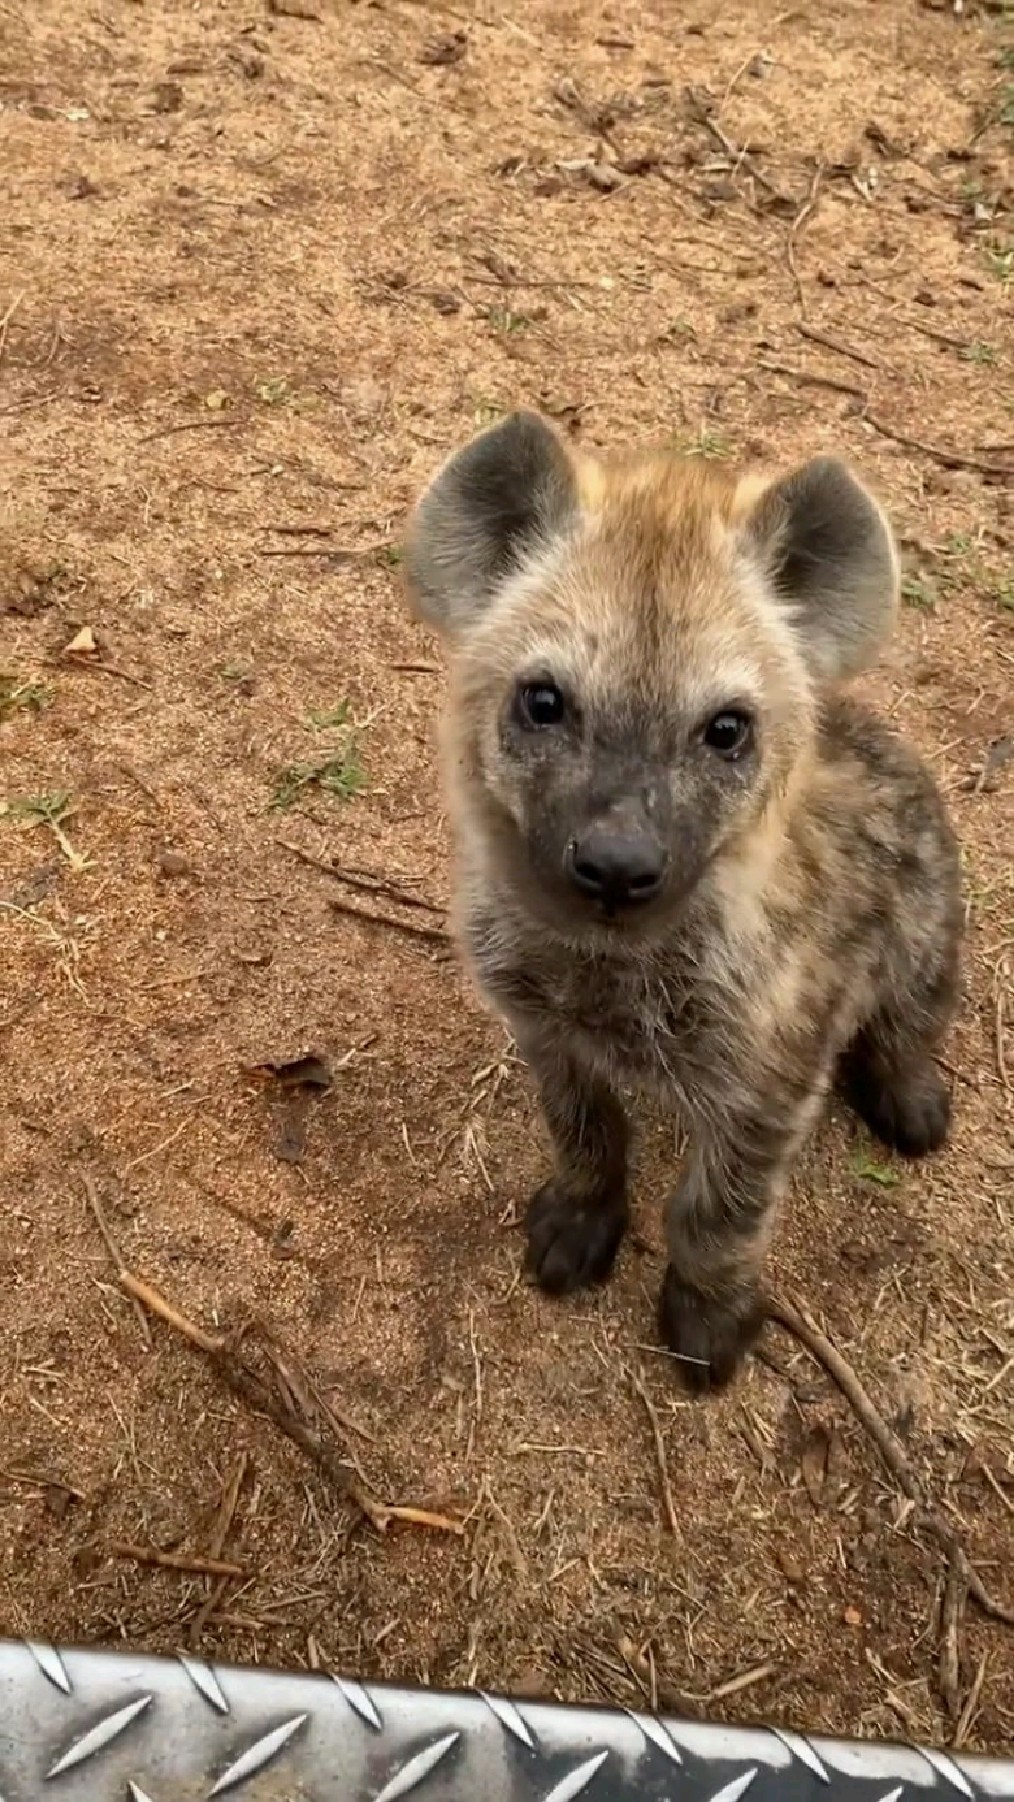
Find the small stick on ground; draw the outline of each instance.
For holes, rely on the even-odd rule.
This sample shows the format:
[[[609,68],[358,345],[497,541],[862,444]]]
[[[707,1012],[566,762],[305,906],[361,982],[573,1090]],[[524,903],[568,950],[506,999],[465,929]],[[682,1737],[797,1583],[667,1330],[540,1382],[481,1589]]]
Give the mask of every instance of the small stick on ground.
[[[982,1690],[988,1666],[988,1654],[983,1652],[973,1682],[957,1723],[952,1744],[955,1750],[960,1750],[965,1744],[979,1709]]]
[[[29,1469],[0,1467],[0,1480],[29,1485],[44,1490],[58,1490],[77,1501],[84,1501],[86,1493],[58,1476],[46,1472]]]
[[[773,373],[777,373],[806,385],[819,386],[855,398],[864,403],[866,399],[866,391],[856,385],[816,372],[797,368],[774,361],[760,360],[758,366]]]
[[[796,287],[800,310],[805,315],[806,307],[804,288],[796,260],[795,249],[799,233],[816,209],[825,170],[824,161],[818,161],[807,196],[789,226],[786,248],[786,256],[789,269]]]
[[[359,549],[322,545],[311,547],[286,548],[266,547],[260,549],[259,555],[266,558],[315,558],[327,560],[337,565],[346,565],[366,558],[377,553],[384,546],[369,546]]]
[[[158,1549],[120,1541],[114,1541],[106,1548],[112,1556],[187,1574],[232,1578],[241,1578],[246,1574],[242,1566],[216,1558],[162,1551]]]
[[[239,1456],[227,1482],[224,1487],[216,1521],[210,1543],[210,1556],[220,1560],[233,1521],[248,1462],[248,1455],[244,1450]],[[230,1579],[223,1575],[218,1577],[191,1623],[189,1634],[192,1646],[197,1644],[210,1615],[218,1608],[226,1596]]]
[[[87,1201],[118,1277],[126,1266],[113,1236],[98,1196],[94,1181],[88,1174],[82,1174],[82,1181]],[[151,1349],[152,1341],[147,1317],[139,1301],[134,1297],[132,1304],[146,1348]]]
[[[301,862],[355,889],[368,893],[381,894],[406,907],[422,910],[443,918],[446,912],[445,908],[392,879],[368,870],[338,864],[309,852],[291,841],[279,838],[278,844]]]
[[[1011,1081],[1006,1059],[1006,1014],[1005,999],[1011,973],[1011,957],[1005,953],[998,961],[994,973],[995,1008],[994,1019],[995,1054],[997,1069],[1002,1085],[1009,1095],[1011,1091]]]
[[[334,911],[375,924],[383,926],[421,940],[446,946],[451,945],[451,937],[446,928],[426,925],[412,921],[403,920],[332,897],[330,905]]]
[[[802,1344],[835,1382],[906,1496],[916,1504],[914,1524],[921,1527],[937,1541],[949,1566],[987,1617],[1014,1627],[1014,1609],[996,1600],[986,1587],[958,1538],[940,1514],[924,1501],[921,1488],[901,1444],[866,1391],[854,1369],[809,1316],[782,1298],[768,1297],[767,1316]]]
[[[882,365],[866,352],[853,347],[829,333],[821,329],[803,322],[797,322],[796,329],[801,336],[865,367],[879,371]]]
[[[669,1529],[674,1535],[679,1536],[679,1525],[675,1509],[663,1435],[656,1410],[641,1372],[632,1370],[631,1375],[632,1384],[643,1402],[650,1424],[654,1440],[666,1521]]]
[[[2,363],[6,348],[9,325],[11,320],[23,301],[25,296],[24,291],[20,291],[0,317],[0,363]]]
[[[867,422],[881,435],[905,448],[916,451],[930,458],[946,468],[964,468],[989,476],[1014,482],[1014,463],[1002,464],[972,455],[956,452],[904,433],[867,411],[864,415]]]
[[[951,1719],[957,1721],[961,1712],[959,1635],[966,1599],[966,1588],[953,1564],[948,1572],[941,1608],[940,1643],[938,1674],[940,1692]]]
[[[140,437],[136,442],[140,444],[146,444],[170,436],[194,430],[209,429],[238,428],[246,423],[246,418],[214,417],[213,418],[190,420],[162,427]]]
[[[335,1451],[315,1430],[296,1417],[274,1396],[262,1378],[239,1361],[226,1337],[211,1335],[189,1319],[151,1285],[122,1267],[117,1274],[124,1290],[206,1356],[228,1388],[250,1408],[268,1417],[315,1465],[342,1496],[357,1507],[378,1533],[384,1533],[393,1520],[460,1535],[464,1532],[463,1523],[445,1515],[418,1508],[387,1503],[372,1495],[355,1477]]]

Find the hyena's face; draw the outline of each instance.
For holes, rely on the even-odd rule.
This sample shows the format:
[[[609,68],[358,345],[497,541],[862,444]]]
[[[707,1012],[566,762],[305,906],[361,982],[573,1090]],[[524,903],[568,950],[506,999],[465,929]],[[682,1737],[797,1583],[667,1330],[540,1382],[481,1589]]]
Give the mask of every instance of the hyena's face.
[[[661,931],[724,851],[746,847],[810,746],[819,686],[864,667],[884,634],[896,604],[896,562],[888,528],[877,505],[840,464],[823,459],[781,482],[740,481],[696,463],[653,457],[613,468],[577,462],[541,419],[517,414],[446,463],[419,505],[410,542],[409,572],[420,612],[450,638],[453,654],[450,726],[471,829],[484,833],[499,876],[548,927],[573,937],[617,933],[640,937]]]

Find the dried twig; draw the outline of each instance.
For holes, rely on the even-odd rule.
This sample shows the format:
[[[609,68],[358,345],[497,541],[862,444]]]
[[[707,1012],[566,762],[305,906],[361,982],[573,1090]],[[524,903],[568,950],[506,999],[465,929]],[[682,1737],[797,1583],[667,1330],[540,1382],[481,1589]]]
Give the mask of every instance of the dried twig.
[[[739,145],[729,137],[718,123],[703,96],[693,87],[689,86],[683,91],[693,119],[705,129],[722,148],[734,166],[745,168],[753,177],[776,201],[785,202],[785,196],[757,165],[747,148]]]
[[[210,1334],[186,1317],[153,1286],[121,1267],[117,1274],[124,1290],[206,1356],[228,1388],[249,1407],[266,1416],[305,1453],[341,1495],[359,1509],[380,1534],[395,1520],[461,1535],[464,1524],[445,1515],[410,1506],[389,1504],[372,1495],[319,1433],[297,1417],[274,1396],[261,1377],[238,1360],[227,1338]]]
[[[952,1744],[955,1750],[960,1750],[965,1743],[979,1709],[982,1690],[988,1666],[988,1654],[983,1652],[973,1681],[956,1726]]]
[[[419,909],[443,918],[446,911],[444,907],[415,892],[392,878],[358,867],[341,865],[317,856],[288,840],[279,838],[278,844],[301,862],[355,889],[368,893],[381,894],[406,907]]]
[[[46,667],[61,670],[86,671],[115,677],[143,690],[151,691],[153,684],[119,665],[100,657],[76,658],[69,659],[65,656],[58,658],[47,658],[43,660]]]
[[[804,384],[822,387],[855,398],[864,403],[866,399],[866,392],[856,384],[846,382],[820,373],[794,367],[774,361],[759,359],[758,366],[770,372],[779,374]]]
[[[998,960],[994,974],[994,986],[995,998],[994,1021],[995,1055],[998,1073],[1003,1086],[1009,1097],[1011,1090],[1011,1080],[1006,1059],[1006,1013],[1005,998],[1011,972],[1011,957],[1006,954]]]
[[[956,1568],[952,1563],[947,1576],[941,1608],[938,1674],[940,1692],[951,1719],[956,1721],[961,1713],[959,1632],[965,1609],[966,1589]]]
[[[375,924],[384,926],[422,940],[447,946],[451,944],[451,936],[447,929],[441,926],[432,926],[409,920],[403,920],[333,897],[330,902],[331,908],[337,912]]]
[[[926,455],[946,468],[964,468],[997,478],[1014,481],[1014,463],[1002,464],[972,455],[957,452],[931,443],[900,431],[867,410],[864,415],[867,422],[880,434],[903,447]]]
[[[248,1462],[248,1454],[244,1450],[239,1456],[224,1488],[210,1544],[210,1557],[220,1559],[234,1518]],[[196,1645],[209,1617],[225,1598],[230,1580],[227,1575],[220,1575],[199,1609],[190,1626],[190,1643]]]
[[[343,566],[365,559],[383,549],[382,545],[369,546],[361,548],[321,546],[286,548],[267,547],[260,549],[259,553],[262,557],[269,558],[301,559],[312,558],[327,560],[338,566]]]
[[[804,290],[795,255],[796,242],[803,227],[816,210],[826,165],[822,160],[817,163],[807,196],[790,224],[787,237],[786,254],[788,266],[796,287],[800,310],[805,314],[806,306]]]
[[[121,1541],[114,1541],[105,1548],[111,1555],[168,1570],[191,1574],[231,1578],[239,1578],[246,1574],[241,1566],[216,1558],[162,1551],[158,1549]]]
[[[766,1680],[777,1672],[778,1666],[772,1663],[762,1663],[743,1672],[716,1687],[700,1699],[707,1705],[730,1698]]]
[[[941,1515],[924,1500],[920,1485],[901,1444],[866,1391],[854,1369],[809,1316],[782,1298],[768,1297],[767,1315],[802,1344],[833,1379],[906,1496],[917,1505],[914,1521],[936,1540],[947,1560],[949,1566],[987,1617],[1014,1626],[1014,1609],[996,1600],[985,1586],[959,1539]]]
[[[112,1234],[103,1208],[99,1200],[94,1180],[87,1174],[81,1174],[87,1202],[118,1276],[126,1266]],[[136,1298],[132,1303],[146,1348],[150,1349],[152,1342],[147,1316]]]
[[[247,422],[245,417],[227,417],[217,416],[181,422],[163,427],[142,436],[136,442],[140,444],[146,444],[169,436],[194,430],[206,429],[237,428]]]
[[[0,317],[0,363],[2,363],[6,348],[9,325],[12,318],[24,299],[24,291],[20,291]]]
[[[865,367],[879,371],[881,367],[877,360],[864,351],[855,348],[821,329],[803,322],[796,322],[796,330],[801,336]]]
[[[631,1370],[632,1384],[645,1406],[654,1440],[666,1521],[669,1529],[675,1535],[679,1536],[679,1525],[675,1509],[664,1441],[657,1412],[646,1385],[642,1371]]]
[[[0,1467],[0,1480],[24,1484],[44,1490],[57,1490],[77,1501],[85,1500],[85,1492],[56,1475],[47,1472],[21,1468]]]

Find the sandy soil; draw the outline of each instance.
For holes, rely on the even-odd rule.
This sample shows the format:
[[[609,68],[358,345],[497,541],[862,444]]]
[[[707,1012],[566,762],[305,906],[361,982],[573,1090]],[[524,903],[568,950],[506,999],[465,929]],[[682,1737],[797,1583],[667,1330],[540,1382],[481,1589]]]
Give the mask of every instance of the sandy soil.
[[[672,1126],[646,1123],[637,1233],[605,1293],[553,1306],[522,1282],[516,1215],[545,1155],[527,1081],[441,943],[447,845],[434,772],[437,654],[402,609],[398,543],[407,506],[446,449],[517,401],[544,407],[590,445],[671,437],[690,454],[791,457],[838,445],[883,487],[906,545],[908,606],[874,692],[932,760],[963,838],[967,876],[967,995],[948,1054],[957,1107],[953,1146],[919,1169],[884,1160],[845,1117],[827,1123],[800,1173],[773,1260],[780,1290],[800,1296],[862,1377],[934,1503],[1008,1607],[1014,1606],[1014,1036],[1014,760],[1014,339],[1014,31],[991,6],[845,0],[437,4],[392,0],[0,1],[0,677],[0,1155],[4,1221],[0,1250],[0,1628],[8,1632],[522,1690],[1001,1749],[1014,1736],[1014,1633],[970,1602],[947,1626],[946,1562],[833,1383],[776,1328],[731,1395],[703,1408],[684,1399],[655,1343],[653,1311]],[[322,1467],[330,1447],[382,1498],[468,1519],[462,1534],[397,1521],[379,1536]],[[212,1357],[123,1295],[91,1196],[122,1259],[227,1350]],[[259,1066],[311,1053],[328,1062],[329,1088],[289,1087]],[[263,1385],[250,1404],[225,1379],[242,1359]],[[666,1519],[652,1411],[671,1483],[676,1532]],[[124,1546],[191,1566],[161,1570]],[[240,1574],[208,1578],[211,1554]]]

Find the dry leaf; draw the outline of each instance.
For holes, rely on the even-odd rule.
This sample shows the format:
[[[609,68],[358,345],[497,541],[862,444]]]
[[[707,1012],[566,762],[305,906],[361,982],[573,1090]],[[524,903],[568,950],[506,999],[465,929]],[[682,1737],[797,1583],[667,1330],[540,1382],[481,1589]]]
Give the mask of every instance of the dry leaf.
[[[820,1505],[828,1473],[828,1465],[831,1447],[831,1435],[827,1427],[818,1424],[809,1434],[801,1456],[801,1472],[811,1500],[815,1507]]]
[[[65,648],[65,655],[93,655],[98,653],[98,645],[92,628],[84,626],[79,631]]]
[[[274,1077],[284,1089],[309,1088],[325,1092],[332,1086],[333,1076],[329,1063],[322,1057],[311,1053],[290,1060],[280,1061],[267,1060],[247,1067],[252,1075]]]

